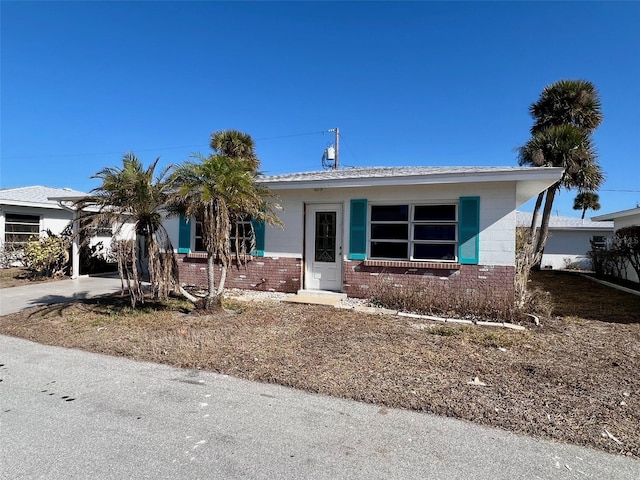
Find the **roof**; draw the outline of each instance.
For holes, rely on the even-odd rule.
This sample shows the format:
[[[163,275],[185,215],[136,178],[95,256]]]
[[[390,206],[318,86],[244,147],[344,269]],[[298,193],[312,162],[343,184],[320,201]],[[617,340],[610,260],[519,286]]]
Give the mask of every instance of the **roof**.
[[[591,220],[572,217],[558,216],[551,216],[549,220],[549,228],[556,230],[600,230],[613,232],[614,228],[613,222],[595,222]],[[516,211],[516,225],[519,227],[530,227],[532,219],[532,212],[526,212]],[[538,223],[539,227],[541,223],[541,214]]]
[[[352,168],[294,173],[261,177],[259,181],[276,191],[292,189],[347,188],[396,186],[417,186],[424,185],[505,182],[514,182],[516,191],[516,206],[520,205],[561,179],[563,169],[556,167],[512,167],[508,166],[462,167],[448,166],[444,167],[426,166],[416,166],[414,167],[382,167]]]
[[[0,189],[0,204],[6,205],[27,206],[58,209],[62,208],[56,200],[52,200],[49,198],[60,197],[80,197],[88,195],[83,192],[67,188],[58,188],[42,186],[29,186],[27,187],[18,187],[14,188]]]
[[[535,170],[531,167],[437,167],[416,166],[412,167],[369,167],[328,170],[284,174],[261,177],[265,183],[296,182],[307,182],[332,180],[334,181],[360,179],[396,179],[412,177],[424,177],[431,176],[454,175],[458,176],[469,175],[508,173],[514,173]]]
[[[640,207],[630,209],[592,217],[592,220],[598,222],[617,219],[618,218],[632,216],[636,215],[640,215]]]

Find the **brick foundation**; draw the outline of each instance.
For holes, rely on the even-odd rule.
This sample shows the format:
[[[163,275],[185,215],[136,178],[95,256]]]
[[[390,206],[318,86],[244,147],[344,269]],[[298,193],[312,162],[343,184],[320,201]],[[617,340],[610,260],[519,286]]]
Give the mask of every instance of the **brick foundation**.
[[[298,258],[266,257],[254,257],[247,263],[246,267],[234,265],[228,269],[224,288],[234,288],[291,293],[295,293],[302,288],[302,260]],[[207,286],[207,264],[206,255],[198,254],[178,255],[180,282],[187,285]],[[216,280],[220,278],[220,267],[218,264],[216,274]]]
[[[391,266],[394,262],[387,262],[388,265],[378,265],[374,262],[358,261],[345,261],[344,266],[344,282],[343,291],[352,297],[365,298],[369,296],[368,290],[377,283],[383,280],[388,281],[395,285],[422,284],[427,288],[432,284],[452,292],[460,291],[465,292],[475,291],[483,293],[490,291],[498,292],[511,296],[515,296],[515,266],[492,266],[448,264],[427,264],[414,266],[408,262],[399,262],[398,266]]]
[[[395,285],[422,284],[427,288],[432,285],[442,286],[451,293],[473,291],[483,293],[491,291],[514,296],[515,266],[505,266],[459,265],[461,264],[364,261],[345,261],[343,265],[343,292],[351,297],[364,298],[369,297],[369,289],[384,279]],[[245,267],[237,268],[235,265],[228,270],[225,287],[277,292],[294,293],[303,288],[303,264],[301,258],[265,257],[253,257]],[[180,282],[184,284],[205,286],[207,282],[206,256],[202,254],[178,255]],[[216,278],[219,279],[220,267],[217,265]]]

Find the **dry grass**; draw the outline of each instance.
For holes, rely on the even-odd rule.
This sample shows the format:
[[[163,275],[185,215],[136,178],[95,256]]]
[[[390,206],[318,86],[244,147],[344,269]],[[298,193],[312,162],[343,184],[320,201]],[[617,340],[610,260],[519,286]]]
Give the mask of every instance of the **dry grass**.
[[[111,298],[67,305],[38,308],[0,318],[0,332],[46,343],[179,366],[185,368],[209,370],[258,381],[277,383],[309,391],[389,406],[436,413],[537,436],[598,448],[607,451],[640,456],[640,297],[609,295],[590,295],[601,286],[581,277],[571,277],[572,287],[580,290],[583,300],[557,308],[588,312],[591,317],[569,316],[547,320],[542,327],[521,332],[485,327],[462,327],[438,324],[415,325],[412,319],[364,314],[320,306],[263,302],[228,304],[236,312],[213,316],[186,315],[185,304],[176,301],[169,305],[148,305],[145,311],[132,311],[123,300]],[[556,301],[570,295],[566,279],[541,272],[533,282],[547,285]],[[601,319],[593,319],[597,304],[613,297]],[[622,445],[601,436],[605,429],[621,441]],[[484,387],[467,384],[476,376],[488,386]],[[620,314],[615,308],[622,303]]]

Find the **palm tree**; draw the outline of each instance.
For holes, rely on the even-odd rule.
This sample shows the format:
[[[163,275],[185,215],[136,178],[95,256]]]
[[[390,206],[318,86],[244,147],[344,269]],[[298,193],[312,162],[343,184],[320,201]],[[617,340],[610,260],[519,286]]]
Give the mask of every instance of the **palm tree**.
[[[599,210],[601,206],[599,202],[599,195],[593,192],[587,191],[582,191],[577,194],[574,200],[573,210],[582,210],[581,219],[584,219],[587,210],[590,209],[595,211]]]
[[[107,224],[116,226],[115,236],[121,233],[130,225],[136,235],[136,245],[130,240],[119,240],[114,246],[119,258],[119,272],[124,286],[126,282],[133,307],[139,302],[145,303],[141,283],[142,278],[140,257],[146,255],[149,277],[154,298],[166,300],[174,282],[176,268],[171,241],[164,227],[162,210],[166,203],[168,191],[166,179],[170,166],[155,174],[159,158],[145,169],[143,165],[133,153],[127,153],[122,160],[122,167],[111,167],[102,169],[92,177],[102,180],[102,185],[92,190],[88,196],[76,202],[76,206],[84,211],[85,226],[90,227]]]
[[[233,253],[231,236],[233,227],[237,227],[238,222],[247,217],[271,224],[281,224],[273,210],[274,206],[270,200],[273,196],[267,187],[263,186],[257,182],[258,173],[244,159],[219,155],[194,155],[198,162],[189,161],[177,166],[172,175],[172,184],[175,190],[171,200],[170,210],[174,213],[181,213],[190,218],[202,218],[202,227],[203,241],[207,256],[208,294],[201,307],[207,310],[221,309],[222,295],[228,269],[235,257],[238,266],[245,265],[248,258],[241,245],[237,244]],[[216,261],[221,265],[220,278],[216,285],[215,277]]]
[[[591,82],[584,80],[560,80],[544,88],[538,101],[532,104],[529,109],[530,113],[534,120],[534,124],[531,129],[532,136],[548,127],[566,124],[578,126],[588,133],[592,133],[600,124],[603,118],[601,103],[597,89]]]
[[[216,153],[220,155],[232,158],[242,159],[248,163],[249,168],[255,171],[259,170],[260,162],[255,152],[255,143],[250,135],[237,130],[229,129],[231,130],[223,130],[215,132],[211,135],[210,144],[211,149]]]
[[[583,191],[594,191],[599,187],[604,178],[596,158],[590,135],[602,121],[601,103],[598,92],[592,83],[584,80],[561,80],[544,88],[539,99],[529,107],[530,113],[534,119],[534,124],[531,129],[532,137],[526,144],[518,150],[520,165],[545,166],[558,166],[566,169],[562,180],[539,194],[535,205],[527,243],[536,245],[532,252],[534,265],[540,261],[548,232],[548,224],[554,198],[559,186],[563,185],[568,189],[577,188]],[[545,205],[540,232],[537,232],[537,224],[543,201]],[[572,127],[581,131],[582,135],[576,131],[558,129],[564,127]]]
[[[540,230],[536,238],[535,234],[530,238],[531,242],[535,239],[535,248],[532,252],[532,266],[540,262],[548,234],[548,229],[554,198],[561,186],[568,189],[585,187],[591,189],[597,189],[602,182],[603,178],[591,139],[588,133],[576,126],[565,124],[565,125],[549,127],[533,136],[524,146],[519,149],[519,164],[540,167],[563,167],[564,171],[560,180],[549,187],[545,193],[544,208]],[[531,229],[535,233],[535,223]]]

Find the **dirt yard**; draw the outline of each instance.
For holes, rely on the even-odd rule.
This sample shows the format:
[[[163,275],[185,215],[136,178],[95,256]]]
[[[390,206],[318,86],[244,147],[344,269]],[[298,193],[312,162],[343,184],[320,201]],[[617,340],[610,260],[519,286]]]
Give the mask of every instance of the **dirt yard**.
[[[393,316],[371,315],[325,307],[273,302],[230,302],[227,306],[235,311],[218,316],[195,316],[185,313],[185,304],[175,300],[168,305],[150,305],[139,311],[130,311],[127,299],[107,298],[62,306],[37,307],[14,315],[0,317],[0,332],[44,343],[174,365],[185,368],[209,370],[257,381],[277,383],[308,391],[373,403],[386,407],[398,407],[450,416],[539,437],[581,445],[640,458],[640,297],[613,290],[578,275],[556,272],[538,272],[532,282],[551,292],[556,304],[555,317],[543,320],[541,327],[528,326],[526,333],[491,327],[464,326],[425,322]]]

